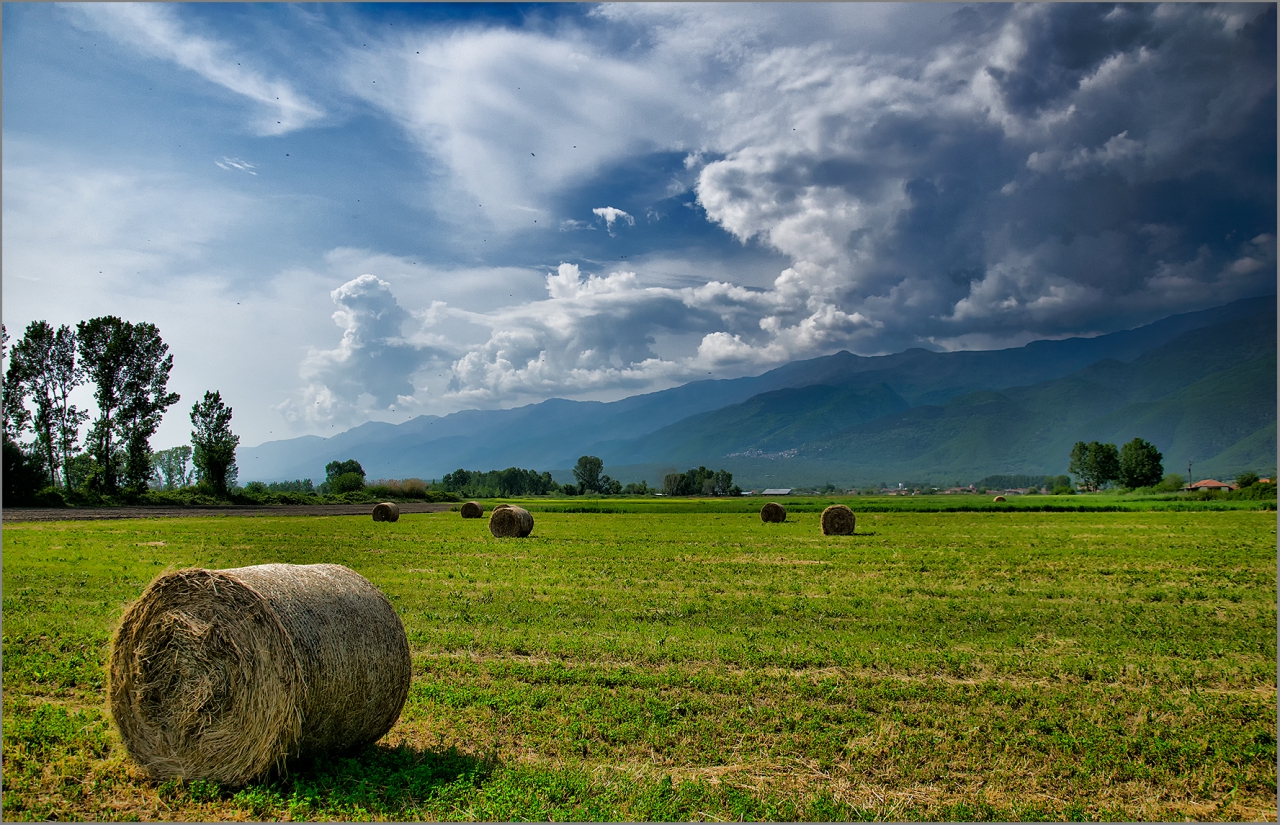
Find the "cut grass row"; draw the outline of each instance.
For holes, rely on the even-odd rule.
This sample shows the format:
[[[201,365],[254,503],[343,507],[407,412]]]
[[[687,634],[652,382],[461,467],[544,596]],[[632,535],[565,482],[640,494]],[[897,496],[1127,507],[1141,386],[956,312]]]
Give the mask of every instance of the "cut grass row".
[[[763,525],[753,514],[542,514],[530,540],[494,540],[483,525],[449,513],[407,516],[390,526],[355,517],[177,519],[6,525],[4,609],[4,813],[6,818],[755,819],[1175,819],[1266,819],[1275,814],[1275,520],[1265,513],[892,513],[864,515],[856,537],[822,537],[814,513],[797,512],[783,525]],[[415,663],[414,685],[400,722],[384,742],[363,752],[294,766],[290,776],[240,789],[150,784],[128,760],[105,715],[103,672],[111,629],[126,604],[161,570],[192,566],[226,567],[272,561],[345,563],[384,589],[406,624]]]

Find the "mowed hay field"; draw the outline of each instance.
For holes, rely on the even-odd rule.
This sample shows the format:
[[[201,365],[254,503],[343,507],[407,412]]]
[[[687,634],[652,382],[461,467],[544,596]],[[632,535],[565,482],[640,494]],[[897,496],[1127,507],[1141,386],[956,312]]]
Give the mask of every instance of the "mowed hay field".
[[[495,540],[483,519],[462,519],[457,512],[404,515],[394,524],[363,517],[230,517],[4,524],[3,811],[5,819],[429,819],[468,820],[957,819],[1270,820],[1276,816],[1276,516],[1268,512],[964,513],[858,513],[856,536],[821,536],[817,513],[789,511],[785,524],[763,524],[757,513],[535,513],[530,538]],[[269,562],[345,564],[387,594],[407,628],[415,672],[402,719],[380,743],[363,751],[293,764],[288,775],[238,789],[150,782],[129,759],[107,715],[104,676],[111,633],[123,610],[160,571],[193,566],[227,568]]]

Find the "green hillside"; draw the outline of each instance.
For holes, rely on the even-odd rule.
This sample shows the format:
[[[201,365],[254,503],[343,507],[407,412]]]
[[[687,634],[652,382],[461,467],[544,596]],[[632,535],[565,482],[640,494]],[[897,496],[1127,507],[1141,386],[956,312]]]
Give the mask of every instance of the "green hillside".
[[[1272,355],[1214,374],[1154,402],[1130,405],[1084,428],[1089,431],[1108,433],[1104,440],[1119,444],[1137,436],[1160,446],[1169,468],[1185,467],[1189,459],[1198,465],[1214,460],[1210,466],[1222,466],[1217,458],[1261,431],[1274,430],[1276,419],[1276,357]],[[1241,469],[1251,467],[1261,458],[1255,449],[1245,448],[1238,458],[1246,464]],[[1265,469],[1276,461],[1273,445]]]
[[[829,436],[847,427],[908,408],[907,402],[884,383],[878,383],[869,387],[813,385],[759,394],[745,402],[689,418],[630,443],[615,453],[617,460],[640,463],[648,456],[658,452],[668,461],[700,463],[707,456],[724,456],[734,453],[759,455],[791,450],[807,442]]]
[[[1200,476],[1213,476],[1231,477],[1242,468],[1249,469],[1268,474],[1274,478],[1277,462],[1276,422],[1272,422],[1211,459],[1196,463],[1194,468]]]
[[[1276,335],[1274,314],[1269,312],[1187,333],[1127,363],[1105,359],[1062,378],[1007,390],[970,392],[937,404],[901,409],[795,446],[792,453],[761,455],[747,452],[760,443],[789,448],[787,438],[821,426],[795,390],[782,393],[796,412],[788,417],[788,405],[761,398],[666,428],[650,437],[645,445],[649,455],[694,458],[692,439],[669,443],[663,452],[656,436],[718,428],[714,439],[701,437],[699,461],[723,463],[746,487],[780,483],[861,485],[895,478],[950,484],[999,473],[1055,474],[1065,472],[1071,445],[1078,440],[1121,443],[1140,436],[1164,452],[1166,468],[1174,472],[1193,459],[1196,470],[1230,476],[1244,469],[1270,470],[1275,464]],[[836,388],[823,388],[822,398],[841,398]],[[721,458],[709,455],[714,444]]]

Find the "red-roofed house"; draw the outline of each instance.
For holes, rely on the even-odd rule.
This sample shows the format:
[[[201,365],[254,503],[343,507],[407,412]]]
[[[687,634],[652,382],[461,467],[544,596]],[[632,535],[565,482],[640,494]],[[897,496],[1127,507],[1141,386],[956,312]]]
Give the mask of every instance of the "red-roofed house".
[[[1197,490],[1215,490],[1228,491],[1236,489],[1235,485],[1230,484],[1211,479],[1205,479],[1197,482],[1188,486],[1186,489],[1194,491]]]

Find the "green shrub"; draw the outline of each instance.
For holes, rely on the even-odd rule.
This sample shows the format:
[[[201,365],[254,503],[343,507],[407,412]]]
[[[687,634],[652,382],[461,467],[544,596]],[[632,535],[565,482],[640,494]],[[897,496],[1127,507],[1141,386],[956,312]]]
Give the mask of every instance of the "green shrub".
[[[1253,500],[1262,500],[1271,499],[1273,500],[1277,498],[1277,485],[1273,483],[1254,482],[1248,486],[1231,493],[1229,497],[1234,499]]]
[[[341,473],[333,479],[331,485],[332,492],[338,494],[349,493],[359,491],[364,489],[364,475],[354,472]]]
[[[268,496],[266,503],[284,505],[304,505],[317,503],[317,497],[313,494],[287,491],[273,493]]]
[[[57,488],[50,486],[46,486],[35,494],[33,503],[39,507],[63,507],[67,506],[66,499],[62,491]]]

